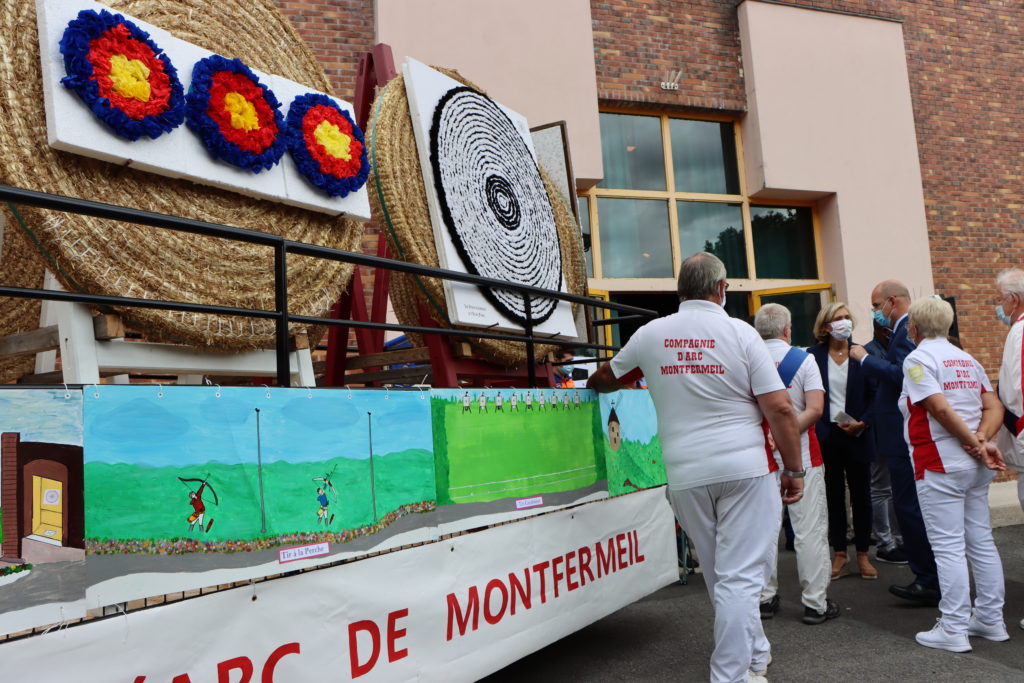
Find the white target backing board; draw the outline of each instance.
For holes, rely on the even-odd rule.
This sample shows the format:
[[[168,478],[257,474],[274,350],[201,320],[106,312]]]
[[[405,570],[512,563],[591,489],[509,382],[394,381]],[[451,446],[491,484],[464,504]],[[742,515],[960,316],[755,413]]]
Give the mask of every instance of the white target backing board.
[[[414,59],[407,59],[403,70],[440,267],[563,292],[567,292],[553,211],[539,171],[526,118]],[[526,301],[520,293],[446,281],[444,286],[452,323],[517,332],[524,330]],[[530,303],[535,332],[570,339],[578,338],[569,302],[532,296]]]

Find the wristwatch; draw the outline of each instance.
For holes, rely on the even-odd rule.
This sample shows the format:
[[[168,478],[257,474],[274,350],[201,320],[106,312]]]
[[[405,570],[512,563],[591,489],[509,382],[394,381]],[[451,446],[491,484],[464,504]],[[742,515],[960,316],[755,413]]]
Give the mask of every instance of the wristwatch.
[[[788,476],[792,478],[804,478],[806,474],[806,470],[802,470],[798,472],[794,472],[787,469],[783,469],[781,474]]]

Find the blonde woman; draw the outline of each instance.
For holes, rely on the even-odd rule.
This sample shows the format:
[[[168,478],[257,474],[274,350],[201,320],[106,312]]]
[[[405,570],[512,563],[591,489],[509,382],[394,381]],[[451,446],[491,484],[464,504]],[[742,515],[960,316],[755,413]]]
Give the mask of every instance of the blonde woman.
[[[825,410],[815,426],[825,468],[826,497],[829,523],[829,541],[834,549],[831,577],[837,579],[849,573],[847,549],[847,522],[844,490],[849,487],[853,515],[854,541],[856,549],[858,570],[862,579],[877,580],[878,573],[868,556],[872,519],[870,491],[871,467],[875,452],[870,433],[870,407],[874,396],[873,384],[867,382],[860,364],[850,360],[851,337],[854,322],[848,306],[842,302],[833,302],[823,307],[816,318],[813,331],[818,343],[808,349],[817,362],[825,390]]]

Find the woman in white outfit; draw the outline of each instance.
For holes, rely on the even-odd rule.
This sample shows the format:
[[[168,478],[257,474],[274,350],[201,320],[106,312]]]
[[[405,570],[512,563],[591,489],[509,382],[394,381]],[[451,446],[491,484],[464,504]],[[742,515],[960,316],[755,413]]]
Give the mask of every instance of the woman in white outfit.
[[[1003,619],[1005,588],[1001,561],[992,537],[987,494],[996,470],[1006,469],[999,451],[990,441],[1002,423],[1003,409],[982,367],[973,357],[949,343],[946,337],[953,320],[952,306],[938,298],[929,297],[915,301],[909,309],[908,334],[918,346],[904,361],[904,376],[900,407],[904,417],[904,435],[910,448],[921,511],[936,562],[941,593],[940,618],[932,630],[916,634],[918,644],[955,652],[970,652],[969,635],[996,641],[1009,639]],[[972,608],[967,562],[974,575],[977,596]]]

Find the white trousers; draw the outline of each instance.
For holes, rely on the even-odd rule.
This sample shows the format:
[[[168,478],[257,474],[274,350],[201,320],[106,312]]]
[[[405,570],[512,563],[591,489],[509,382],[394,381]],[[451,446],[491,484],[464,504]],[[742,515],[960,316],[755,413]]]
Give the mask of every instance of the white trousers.
[[[976,594],[974,613],[980,621],[990,624],[1003,623],[1005,588],[1002,565],[991,531],[988,501],[989,486],[995,473],[980,466],[974,469],[947,473],[926,471],[924,479],[916,481],[916,486],[923,518],[936,563],[941,594],[940,607],[943,629],[952,634],[966,634],[972,608],[970,594],[968,563],[974,575]]]
[[[668,490],[668,496],[677,517],[696,548],[710,599],[715,611],[715,648],[711,657],[710,680],[714,683],[737,683],[747,681],[749,669],[766,669],[771,648],[762,628],[759,612],[760,593],[768,578],[777,545],[778,528],[781,512],[781,499],[776,474],[708,485],[684,490]]]
[[[799,501],[788,506],[790,520],[794,533],[794,548],[797,560],[797,569],[801,590],[801,603],[821,613],[826,610],[827,591],[831,578],[831,569],[829,552],[826,496],[824,480],[824,466],[806,468],[804,494]],[[761,602],[766,602],[778,593],[778,565],[777,560],[773,563],[771,574],[760,598]]]

